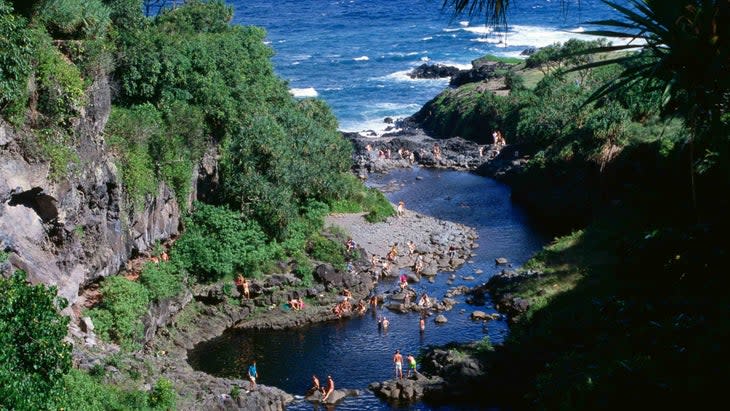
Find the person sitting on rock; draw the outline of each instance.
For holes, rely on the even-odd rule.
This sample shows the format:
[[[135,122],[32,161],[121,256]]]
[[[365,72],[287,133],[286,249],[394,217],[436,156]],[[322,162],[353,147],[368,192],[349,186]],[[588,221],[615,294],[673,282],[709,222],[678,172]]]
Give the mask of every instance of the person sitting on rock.
[[[333,308],[332,311],[337,317],[338,319],[341,318],[342,312],[340,304],[336,304]]]
[[[409,249],[409,254],[412,255],[414,254],[416,249],[416,245],[413,241],[409,240],[408,239],[407,245],[408,251]]]
[[[392,246],[386,257],[388,261],[394,262],[397,258],[398,255],[397,242],[392,245]]]
[[[402,291],[403,290],[408,286],[407,277],[404,273],[401,273],[399,280],[399,284]]]
[[[327,400],[334,390],[335,388],[334,382],[331,375],[328,376],[327,387],[323,388],[322,392],[323,396],[321,400],[323,402],[327,401]]]
[[[356,245],[354,241],[351,237],[348,237],[348,238],[345,244],[346,246],[347,251],[349,252],[353,250],[355,250],[354,249]]]
[[[322,388],[321,388],[319,380],[316,375],[312,374],[312,386],[309,390],[307,394],[308,396],[320,391],[321,391]]]
[[[423,307],[424,308],[429,306],[430,304],[430,300],[427,294],[427,293],[424,292],[421,296],[418,303],[419,307]]]
[[[346,288],[345,287],[341,293],[341,294],[344,298],[345,301],[350,300],[348,299],[352,298],[352,294],[350,290]]]
[[[359,315],[363,315],[367,310],[367,307],[364,301],[365,300],[360,300],[357,305],[357,309],[356,307],[357,312]]]
[[[399,201],[396,211],[397,216],[400,217],[404,216],[405,212],[405,205],[404,201]]]
[[[373,254],[370,261],[371,263],[371,268],[373,268],[373,269],[377,267],[379,261],[379,257],[377,255]]]
[[[414,272],[418,275],[420,275],[424,268],[424,264],[423,257],[424,256],[420,255],[416,258],[416,260],[414,264]]]

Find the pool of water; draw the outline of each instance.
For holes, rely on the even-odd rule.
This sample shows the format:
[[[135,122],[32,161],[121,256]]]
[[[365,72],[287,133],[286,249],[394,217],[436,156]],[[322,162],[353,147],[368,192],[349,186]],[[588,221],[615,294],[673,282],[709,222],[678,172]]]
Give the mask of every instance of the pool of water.
[[[468,315],[475,310],[496,312],[491,303],[478,307],[467,305],[462,297],[457,297],[458,304],[451,311],[444,313],[449,322],[439,326],[429,317],[424,334],[418,331],[418,313],[398,314],[382,309],[377,313],[370,311],[363,317],[322,323],[291,330],[275,331],[229,330],[218,338],[199,344],[189,352],[189,361],[193,368],[218,376],[243,378],[250,360],[256,357],[261,383],[278,387],[292,394],[303,394],[309,388],[312,374],[317,374],[322,381],[332,374],[337,388],[354,388],[363,390],[363,396],[347,399],[336,406],[338,410],[387,409],[414,409],[466,410],[472,407],[441,406],[419,403],[403,408],[383,402],[367,391],[369,382],[386,380],[393,377],[392,356],[395,349],[416,355],[422,348],[432,345],[479,340],[487,335],[494,344],[503,341],[509,329],[505,321],[492,321],[486,326],[470,320]],[[480,245],[473,260],[456,271],[456,279],[448,285],[450,273],[440,273],[433,283],[423,281],[413,286],[419,293],[423,291],[440,299],[449,288],[460,285],[473,286],[486,281],[501,268],[494,265],[494,258],[507,257],[515,267],[522,264],[547,241],[547,237],[532,225],[521,208],[510,201],[510,192],[508,187],[491,179],[468,173],[414,168],[394,171],[387,175],[372,176],[368,183],[372,186],[397,188],[386,194],[392,202],[404,200],[408,208],[422,213],[472,226],[478,230]],[[376,317],[382,313],[389,318],[391,325],[387,331],[378,330]],[[397,286],[395,279],[381,281],[377,290],[383,291]],[[293,403],[288,409],[311,409],[315,406],[300,400]],[[475,276],[473,281],[463,280],[468,276]]]

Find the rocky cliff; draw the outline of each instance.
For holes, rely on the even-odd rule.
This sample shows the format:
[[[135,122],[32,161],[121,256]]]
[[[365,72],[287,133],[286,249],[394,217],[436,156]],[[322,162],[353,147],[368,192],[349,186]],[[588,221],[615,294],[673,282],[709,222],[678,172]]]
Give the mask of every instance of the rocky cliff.
[[[104,140],[103,131],[111,109],[110,87],[106,76],[99,76],[87,90],[87,104],[72,121],[71,147],[79,159],[69,166],[70,172],[58,178],[52,177],[50,162],[28,150],[28,142],[35,138],[31,129],[14,127],[0,119],[0,249],[8,255],[4,270],[22,269],[27,272],[31,281],[57,286],[60,294],[72,303],[77,299],[80,287],[118,271],[133,254],[146,250],[156,241],[177,235],[180,223],[180,208],[173,193],[164,183],[160,183],[155,196],[146,198],[143,204],[132,205],[126,198],[120,173],[115,165],[113,157]],[[197,174],[191,177],[191,184],[197,181]],[[188,202],[196,195],[194,188]]]

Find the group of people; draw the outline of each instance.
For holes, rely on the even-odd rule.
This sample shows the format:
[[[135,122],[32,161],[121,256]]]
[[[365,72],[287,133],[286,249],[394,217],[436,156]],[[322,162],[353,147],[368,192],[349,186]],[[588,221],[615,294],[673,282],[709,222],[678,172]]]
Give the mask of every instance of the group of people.
[[[506,142],[503,135],[502,135],[501,131],[497,130],[495,130],[492,134],[493,140],[493,144],[499,148],[500,148],[506,145]]]
[[[403,356],[397,348],[393,357],[393,361],[395,365],[395,376],[399,379],[403,379]],[[417,373],[417,363],[415,358],[412,354],[408,354],[406,358],[408,362],[407,378],[411,376],[411,371],[415,376]]]
[[[319,380],[317,376],[313,374],[312,377],[312,386],[309,391],[308,395],[311,395],[317,392],[320,392],[322,396],[320,400],[321,402],[325,402],[330,396],[334,391],[335,385],[332,376],[328,374],[326,386],[321,386]]]

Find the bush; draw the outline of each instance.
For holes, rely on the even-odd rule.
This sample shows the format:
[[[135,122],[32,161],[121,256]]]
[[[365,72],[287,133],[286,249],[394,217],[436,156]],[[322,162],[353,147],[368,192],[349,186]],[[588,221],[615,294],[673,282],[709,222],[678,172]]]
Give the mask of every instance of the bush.
[[[195,210],[191,216],[185,219],[186,230],[173,247],[172,252],[173,257],[188,272],[202,282],[215,281],[241,270],[249,275],[258,276],[269,270],[273,262],[273,258],[279,253],[279,247],[274,243],[267,244],[265,234],[255,221],[244,221],[239,214],[227,208],[196,203]]]
[[[64,376],[71,367],[71,345],[64,341],[67,333],[68,318],[59,314],[58,310],[65,307],[66,301],[57,297],[55,287],[47,288],[43,285],[32,285],[26,281],[26,274],[22,271],[17,271],[9,278],[0,278],[0,409],[51,409],[63,391],[62,384]]]
[[[27,88],[27,82],[32,69],[32,59],[34,48],[31,31],[26,28],[27,20],[12,13],[13,9],[5,0],[0,0],[0,51],[0,101],[0,114],[8,115],[17,124],[25,111],[28,97]]]
[[[185,287],[184,278],[180,268],[175,263],[163,261],[159,263],[148,262],[144,265],[139,280],[147,288],[151,300],[158,301],[175,296],[181,293]]]
[[[139,341],[143,335],[143,325],[140,321],[141,317],[146,313],[150,300],[149,292],[142,284],[129,280],[121,276],[111,276],[104,280],[101,287],[102,301],[99,306],[88,311],[95,324],[95,330],[100,337],[106,341],[119,343],[124,349],[135,349],[139,347]]]
[[[174,409],[177,395],[174,389],[173,384],[171,381],[165,378],[160,378],[156,383],[149,395],[149,405],[154,408],[169,410]]]
[[[310,240],[310,253],[314,259],[321,261],[330,263],[337,268],[344,269],[345,265],[345,254],[346,250],[343,244],[332,240],[316,233]]]

